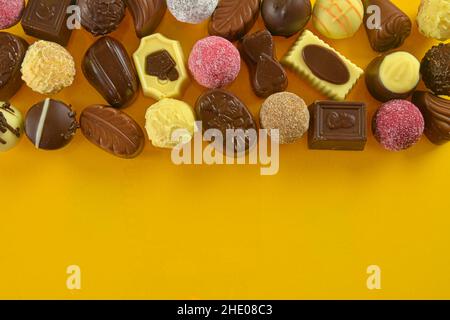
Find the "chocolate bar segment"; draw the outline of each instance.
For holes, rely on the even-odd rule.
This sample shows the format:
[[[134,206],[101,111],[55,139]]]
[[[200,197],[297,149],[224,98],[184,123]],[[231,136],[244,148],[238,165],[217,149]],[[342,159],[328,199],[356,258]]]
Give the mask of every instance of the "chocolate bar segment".
[[[139,88],[139,82],[132,62],[126,50],[120,42],[110,37],[106,36],[96,41],[88,50],[85,55],[82,65],[83,73],[92,86],[99,92],[112,107],[117,108],[127,107],[134,101],[137,96]]]
[[[71,5],[75,4],[75,0],[29,0],[22,19],[22,26],[26,34],[40,39],[55,42],[63,46],[66,46],[71,36],[72,30],[67,27],[67,20],[69,16],[66,9]]]
[[[360,151],[364,150],[367,140],[367,122],[366,117],[367,113],[365,104],[358,102],[345,102],[323,101],[317,101],[309,107],[311,118],[309,133],[309,148],[319,150],[339,150]]]

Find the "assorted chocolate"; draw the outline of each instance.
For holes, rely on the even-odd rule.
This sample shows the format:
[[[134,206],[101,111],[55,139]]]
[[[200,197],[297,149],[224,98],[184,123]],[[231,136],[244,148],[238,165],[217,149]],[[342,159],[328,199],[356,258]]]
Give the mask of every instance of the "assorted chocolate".
[[[446,95],[450,96],[450,43],[444,44],[442,43],[437,46],[432,47],[426,54],[421,63],[421,69],[420,69],[424,83],[432,92],[438,95]]]
[[[240,46],[240,51],[242,56],[249,68],[252,87],[256,95],[260,97],[267,97],[274,93],[284,91],[288,85],[288,80],[287,75],[283,67],[276,59],[274,42],[272,36],[266,29],[247,36],[242,39]]]
[[[410,18],[393,3],[389,0],[365,0],[364,2],[366,10],[365,10],[364,23],[370,44],[375,51],[380,52],[385,52],[400,47],[410,35],[412,30],[412,23]],[[380,15],[381,20],[380,25],[376,25],[376,21],[369,20],[374,18],[373,12],[367,10],[368,6],[376,6],[381,10]]]
[[[327,150],[341,150],[360,151],[364,150],[367,140],[367,113],[365,103],[355,102],[317,101],[309,107],[311,118],[308,140],[310,149]]]
[[[366,70],[366,84],[369,91],[374,98],[380,101],[385,102],[395,99],[406,99],[412,94],[419,83],[420,79],[420,63],[414,56],[407,52],[399,51],[380,56],[374,59],[369,65]]]
[[[96,36],[100,36],[108,34],[116,30],[122,21],[125,15],[126,5],[124,0],[78,0],[77,3],[80,9],[81,21],[81,25],[89,32]]]
[[[69,16],[68,7],[75,4],[76,0],[29,0],[22,19],[22,26],[26,34],[34,37],[40,39],[55,42],[63,46],[67,45],[71,35],[72,30],[67,27],[67,19]]]
[[[25,122],[25,134],[37,149],[50,150],[55,150],[63,148],[72,140],[75,133],[78,128],[78,124],[76,120],[76,115],[69,105],[68,105],[63,102],[48,98],[31,107],[26,115]]]
[[[28,48],[28,43],[20,37],[6,32],[0,32],[0,101],[8,101],[15,95],[22,85],[23,83],[21,71],[21,66],[27,50]]]
[[[305,28],[311,17],[312,13],[311,0],[263,0],[261,6],[261,12],[266,28],[270,31],[272,35],[277,36],[289,37],[301,31]]]
[[[85,55],[82,64],[82,69],[85,76],[89,82],[105,99],[113,108],[123,108],[128,106],[136,99],[139,88],[139,84],[135,69],[131,60],[126,50],[122,44],[109,36],[105,36],[96,41],[88,50]]]
[[[100,148],[118,157],[130,159],[138,156],[143,149],[145,140],[143,132],[141,128],[132,118],[122,111],[110,107],[99,105],[93,105],[84,109],[80,117],[80,127],[83,134],[88,140]]]
[[[14,107],[8,102],[0,102],[0,152],[5,152],[10,150],[16,146],[20,140],[23,132],[23,120],[22,115],[19,110]]]
[[[159,25],[163,18],[167,8],[165,0],[126,0],[127,6],[133,18],[135,27],[136,35],[140,38],[151,35]]]
[[[260,10],[260,0],[221,0],[212,15],[209,25],[209,34],[222,37],[232,41],[238,40],[250,31],[259,16]]]

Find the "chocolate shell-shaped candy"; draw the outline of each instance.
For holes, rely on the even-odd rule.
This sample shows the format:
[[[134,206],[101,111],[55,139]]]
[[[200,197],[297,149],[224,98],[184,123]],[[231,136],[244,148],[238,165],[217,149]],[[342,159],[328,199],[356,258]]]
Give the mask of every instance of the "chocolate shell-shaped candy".
[[[21,76],[21,65],[26,53],[29,44],[23,39],[15,35],[5,32],[0,32],[0,101],[7,101],[15,95],[23,83]]]
[[[121,108],[129,106],[137,97],[139,86],[137,75],[133,64],[126,50],[120,42],[110,37],[106,36],[96,41],[87,51],[83,60],[82,67],[84,75],[90,83],[105,99],[113,108]]]
[[[378,52],[383,52],[400,47],[411,33],[412,27],[412,23],[409,17],[389,0],[364,0],[365,10],[364,23],[370,43],[373,49]],[[377,6],[381,11],[381,17],[380,25],[376,26],[376,14],[374,14],[372,10],[368,10],[370,6]]]
[[[140,39],[153,33],[160,23],[165,13],[167,8],[165,0],[126,0],[127,7],[130,11],[133,18],[135,27],[136,34]]]
[[[132,118],[122,111],[110,107],[99,105],[95,105],[85,108],[80,117],[80,125],[83,135],[91,142],[100,148],[118,157],[130,159],[138,156],[143,149],[145,141],[143,130],[140,127]]]
[[[116,30],[122,21],[125,15],[126,4],[124,0],[78,0],[77,5],[79,6],[81,13],[81,24],[84,28],[95,36],[99,36],[108,34]]]
[[[238,138],[228,144],[234,146],[231,148],[227,148],[227,140],[233,138],[227,135],[227,130],[256,130],[257,126],[251,113],[242,101],[232,93],[221,89],[214,89],[206,92],[196,101],[196,112],[198,117],[202,122],[203,130],[215,129],[220,131],[223,137],[224,149],[218,151],[227,150],[227,153],[235,153],[239,154],[251,148],[256,142],[244,137]]]
[[[287,75],[283,67],[275,58],[275,48],[272,36],[269,31],[264,30],[245,36],[242,40],[240,46],[240,51],[243,58],[249,67],[252,86],[256,95],[260,97],[267,97],[274,93],[284,91],[288,85],[288,80]]]

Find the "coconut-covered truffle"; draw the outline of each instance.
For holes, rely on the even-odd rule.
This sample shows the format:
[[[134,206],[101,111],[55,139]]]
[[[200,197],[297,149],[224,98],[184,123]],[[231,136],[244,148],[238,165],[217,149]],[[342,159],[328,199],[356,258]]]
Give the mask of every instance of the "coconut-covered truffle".
[[[64,88],[72,85],[76,72],[74,60],[70,53],[66,49],[60,45],[55,43],[41,40],[35,43],[29,47],[22,64],[22,78],[25,82],[32,90],[42,94],[56,94]]]
[[[234,47],[232,43],[225,39],[217,36],[210,36],[197,42],[191,52],[189,59],[189,68],[196,81],[201,85],[207,88],[213,89],[225,87],[236,79],[240,70],[240,55],[238,50]]]
[[[450,95],[450,44],[444,44],[442,43],[437,46],[435,46],[429,50],[423,59],[421,65],[421,71],[423,80],[427,87],[429,89],[438,95]]]
[[[13,26],[19,22],[22,16],[25,5],[25,0],[0,0],[0,30],[9,28]]]
[[[442,41],[450,39],[450,0],[422,0],[417,18],[417,21],[420,31],[424,36]]]
[[[417,106],[406,100],[391,100],[380,107],[373,118],[372,129],[375,137],[380,144],[386,149],[390,151],[401,151],[409,148],[419,141],[423,134],[425,125],[423,116]]]
[[[302,137],[309,128],[310,115],[306,104],[303,99],[292,93],[288,92],[280,92],[272,95],[266,99],[261,108],[260,113],[260,122],[262,128],[269,130],[269,135],[271,130],[279,130],[280,143],[285,144],[292,143]]]
[[[182,22],[193,24],[197,24],[207,19],[212,15],[218,4],[219,0],[167,0],[167,6],[169,10],[176,19]]]

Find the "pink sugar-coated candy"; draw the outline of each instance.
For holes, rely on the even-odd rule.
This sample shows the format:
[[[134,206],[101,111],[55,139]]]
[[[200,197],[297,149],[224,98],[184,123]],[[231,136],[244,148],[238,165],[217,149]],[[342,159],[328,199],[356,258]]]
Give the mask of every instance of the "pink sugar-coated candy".
[[[9,28],[13,26],[19,22],[22,15],[23,10],[25,6],[24,0],[0,0],[0,30]]]
[[[392,100],[382,105],[378,110],[373,119],[373,129],[375,137],[383,147],[390,151],[401,151],[409,148],[418,142],[423,134],[424,130],[424,119],[419,109],[413,104],[406,100]]]
[[[198,83],[203,86],[212,89],[225,87],[236,79],[239,73],[241,64],[239,52],[233,44],[224,38],[215,36],[211,36],[198,41],[194,46],[189,58],[189,68],[193,76]]]

